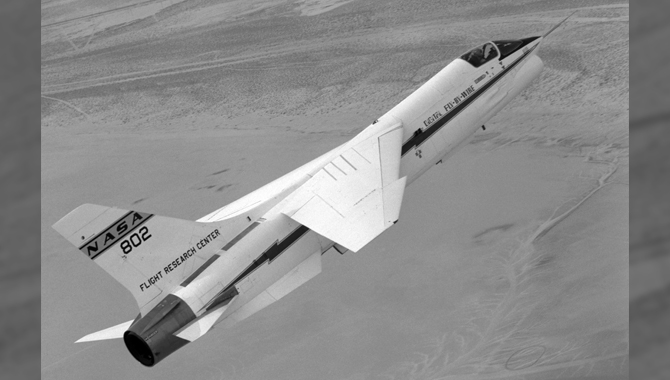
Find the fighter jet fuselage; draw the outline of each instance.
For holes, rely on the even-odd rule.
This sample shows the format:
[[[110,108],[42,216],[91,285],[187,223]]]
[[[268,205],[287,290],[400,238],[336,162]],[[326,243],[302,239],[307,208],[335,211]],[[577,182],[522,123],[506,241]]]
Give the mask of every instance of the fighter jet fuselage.
[[[467,144],[481,127],[540,75],[544,64],[535,54],[543,36],[522,39],[489,42],[473,49],[453,61],[404,100],[376,120],[351,140],[246,196],[194,222],[95,205],[82,205],[55,224],[54,228],[128,289],[136,299],[141,312],[134,320],[85,337],[81,341],[122,338],[133,357],[146,366],[153,366],[179,348],[201,337],[215,325],[230,327],[286,295],[321,271],[321,256],[327,252],[355,252],[398,221],[404,189],[423,173]]]

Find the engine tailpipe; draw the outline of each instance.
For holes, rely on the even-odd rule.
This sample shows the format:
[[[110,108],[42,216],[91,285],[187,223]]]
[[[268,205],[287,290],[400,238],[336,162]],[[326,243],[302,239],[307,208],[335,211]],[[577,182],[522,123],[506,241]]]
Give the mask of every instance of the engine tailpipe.
[[[149,367],[153,366],[189,342],[189,341],[175,336],[176,332],[195,320],[195,315],[188,305],[175,295],[170,294],[143,317],[133,323],[123,336],[124,342],[131,355],[142,364]]]

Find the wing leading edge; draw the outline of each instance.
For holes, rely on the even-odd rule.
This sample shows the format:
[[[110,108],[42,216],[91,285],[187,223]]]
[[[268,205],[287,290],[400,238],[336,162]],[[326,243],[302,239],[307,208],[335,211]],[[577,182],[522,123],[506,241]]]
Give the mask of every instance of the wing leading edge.
[[[401,123],[393,123],[388,127],[345,150],[326,165],[292,195],[285,213],[290,218],[334,242],[339,244],[352,251],[356,252],[392,225],[398,220],[407,177],[399,178],[403,131]]]

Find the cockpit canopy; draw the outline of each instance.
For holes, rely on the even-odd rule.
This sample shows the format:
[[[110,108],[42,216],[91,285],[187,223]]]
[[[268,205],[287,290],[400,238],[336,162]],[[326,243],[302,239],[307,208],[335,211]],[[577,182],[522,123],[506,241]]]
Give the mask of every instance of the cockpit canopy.
[[[498,41],[493,41],[499,50],[501,55],[500,59],[503,59],[519,49],[520,47],[524,45],[524,41],[520,40],[500,40]]]
[[[460,58],[468,62],[476,68],[493,59],[498,56],[498,51],[493,43],[490,42],[475,48],[462,55]]]
[[[540,37],[529,37],[518,40],[501,40],[489,42],[481,46],[475,48],[462,55],[460,58],[468,62],[476,68],[497,57],[501,60],[505,58]]]

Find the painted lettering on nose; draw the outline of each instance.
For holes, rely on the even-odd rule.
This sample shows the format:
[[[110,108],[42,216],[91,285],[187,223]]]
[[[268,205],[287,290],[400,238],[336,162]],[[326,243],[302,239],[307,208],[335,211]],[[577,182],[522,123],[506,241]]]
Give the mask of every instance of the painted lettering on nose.
[[[425,126],[428,126],[432,124],[442,116],[442,115],[439,111],[437,112],[436,112],[430,116],[423,122]]]

